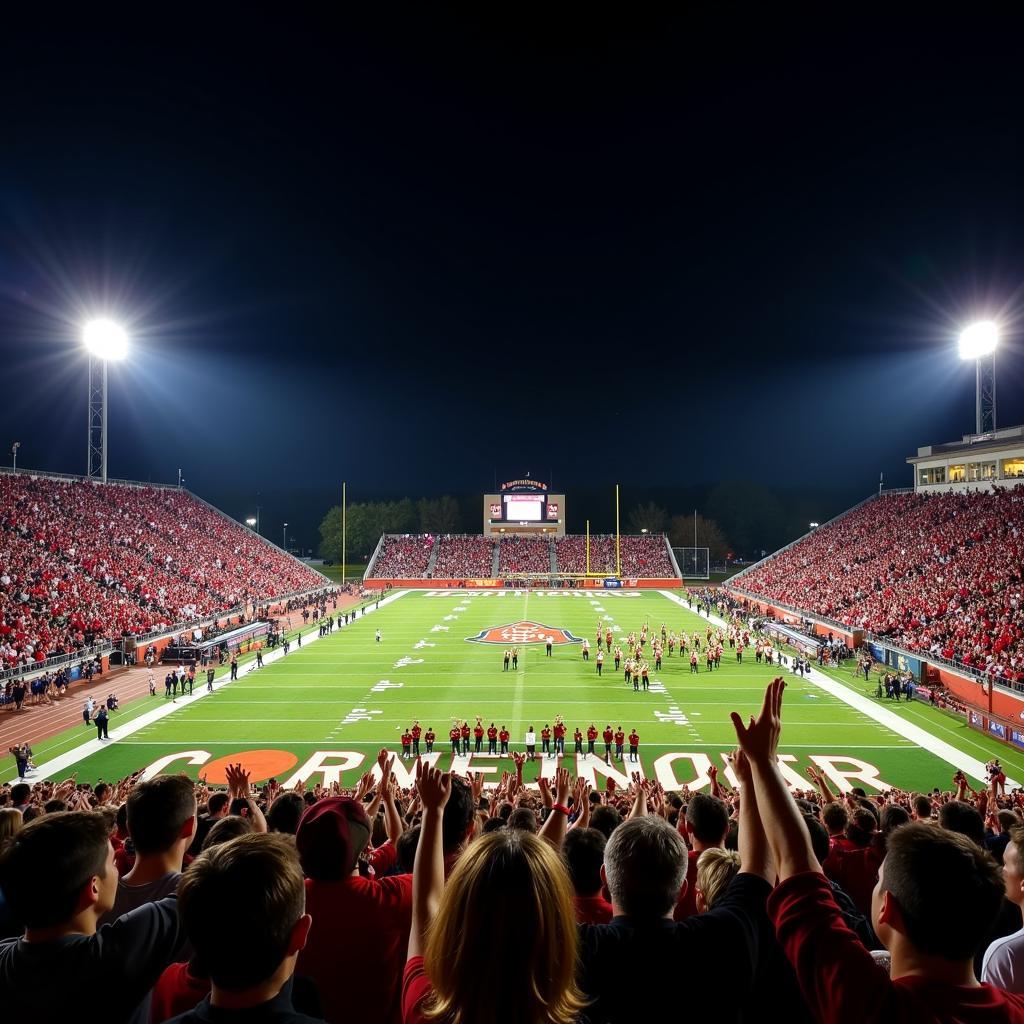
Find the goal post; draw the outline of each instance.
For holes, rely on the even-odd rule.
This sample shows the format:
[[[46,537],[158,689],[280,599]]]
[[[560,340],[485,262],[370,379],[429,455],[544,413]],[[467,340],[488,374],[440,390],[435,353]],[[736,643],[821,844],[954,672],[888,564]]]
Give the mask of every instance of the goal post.
[[[683,579],[709,580],[710,574],[709,547],[673,547],[672,550]]]

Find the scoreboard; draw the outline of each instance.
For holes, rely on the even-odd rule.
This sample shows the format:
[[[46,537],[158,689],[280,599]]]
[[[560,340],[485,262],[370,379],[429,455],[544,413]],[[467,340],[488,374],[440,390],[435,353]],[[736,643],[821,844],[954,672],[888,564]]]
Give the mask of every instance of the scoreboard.
[[[505,533],[540,534],[563,536],[565,531],[565,495],[551,493],[547,485],[540,481],[523,479],[508,481],[500,486],[499,493],[484,495],[483,533],[486,537]]]

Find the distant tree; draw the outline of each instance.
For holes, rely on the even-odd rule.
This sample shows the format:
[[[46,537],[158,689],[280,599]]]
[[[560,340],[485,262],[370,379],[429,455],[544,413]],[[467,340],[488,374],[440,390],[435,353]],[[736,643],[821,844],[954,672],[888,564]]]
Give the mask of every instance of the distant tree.
[[[696,518],[696,546],[709,548],[709,558],[713,561],[724,561],[730,549],[726,536],[717,522],[698,514]],[[694,516],[690,516],[674,516],[671,520],[668,533],[673,547],[694,547]]]
[[[665,533],[668,526],[668,513],[664,508],[653,502],[649,502],[632,507],[628,517],[630,533],[639,534],[645,529],[650,533]]]
[[[448,494],[438,498],[428,498],[420,499],[417,503],[419,530],[424,533],[441,534],[457,533],[460,529],[461,515],[457,500]]]

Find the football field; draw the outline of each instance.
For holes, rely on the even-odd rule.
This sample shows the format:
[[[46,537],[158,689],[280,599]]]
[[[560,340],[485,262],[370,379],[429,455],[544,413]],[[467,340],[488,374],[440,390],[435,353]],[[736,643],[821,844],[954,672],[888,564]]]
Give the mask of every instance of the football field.
[[[485,772],[491,782],[513,763],[481,753],[453,759],[448,734],[454,718],[509,728],[512,750],[523,750],[527,728],[539,731],[562,714],[568,729],[564,765],[601,785],[608,774],[624,783],[632,770],[657,778],[669,789],[707,786],[710,765],[731,777],[725,757],[735,743],[728,712],[757,713],[767,681],[781,671],[787,676],[781,755],[791,783],[806,786],[806,766],[816,763],[836,787],[947,788],[956,762],[978,780],[985,759],[1001,755],[1009,775],[1024,778],[1024,756],[967,728],[960,719],[920,704],[894,704],[873,698],[874,686],[844,670],[811,681],[756,662],[748,650],[741,665],[727,646],[719,671],[691,674],[688,658],[666,657],[660,672],[651,664],[651,689],[634,693],[607,655],[602,676],[597,674],[595,633],[611,629],[616,643],[643,626],[704,636],[709,623],[682,605],[677,594],[648,591],[499,591],[410,591],[391,595],[349,626],[321,639],[307,629],[304,645],[258,669],[246,662],[237,681],[170,704],[161,692],[111,720],[111,740],[102,745],[83,729],[36,748],[37,778],[77,775],[80,781],[112,780],[138,770],[188,773],[222,784],[226,764],[242,761],[255,781],[355,783],[383,745],[400,754],[400,734],[416,720],[438,733],[434,753],[442,767]],[[623,763],[573,754],[572,732],[591,724],[639,732],[641,764]],[[527,764],[526,779],[555,772],[556,758]],[[518,668],[503,670],[503,650],[519,645]],[[580,640],[590,639],[590,662],[583,661]],[[402,780],[412,764],[397,759],[396,770]],[[553,638],[552,657],[545,655],[546,636]]]

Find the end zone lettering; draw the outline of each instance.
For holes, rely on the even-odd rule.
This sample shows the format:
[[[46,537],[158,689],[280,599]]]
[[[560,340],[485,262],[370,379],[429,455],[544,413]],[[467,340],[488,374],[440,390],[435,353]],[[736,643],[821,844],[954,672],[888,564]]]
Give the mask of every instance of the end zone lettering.
[[[681,751],[662,754],[649,763],[651,771],[646,773],[643,764],[606,765],[602,757],[582,757],[574,754],[559,758],[544,758],[537,761],[542,777],[553,779],[558,766],[565,767],[594,786],[603,789],[609,777],[623,788],[629,787],[631,773],[638,771],[642,777],[654,777],[667,790],[677,790],[686,785],[691,791],[710,787],[711,754]],[[298,783],[355,786],[369,762],[373,775],[380,776],[375,755],[353,750],[323,750],[312,752],[300,766],[296,756],[291,764],[298,765],[287,777],[277,779],[287,790]],[[892,786],[880,778],[878,768],[863,760],[846,755],[817,754],[807,756],[839,791],[847,794],[856,786],[866,786],[878,792],[887,792]],[[511,764],[511,759],[473,753],[462,756],[436,751],[421,758],[426,763],[464,775],[470,771],[484,774],[484,788],[494,788]],[[181,772],[187,766],[195,766],[199,775],[214,756],[210,751],[194,749],[180,751],[160,757],[144,770],[140,780],[145,781],[160,774]],[[247,770],[251,769],[253,783],[264,783],[271,775],[260,767],[268,763],[264,748],[219,756],[214,763],[241,763]],[[807,789],[806,779],[793,767],[797,760],[794,754],[779,754],[779,766],[790,789]],[[414,783],[415,761],[402,761],[397,755],[392,769],[401,787],[408,788]],[[728,759],[729,752],[723,751],[717,757],[724,775],[733,786],[739,785]]]

